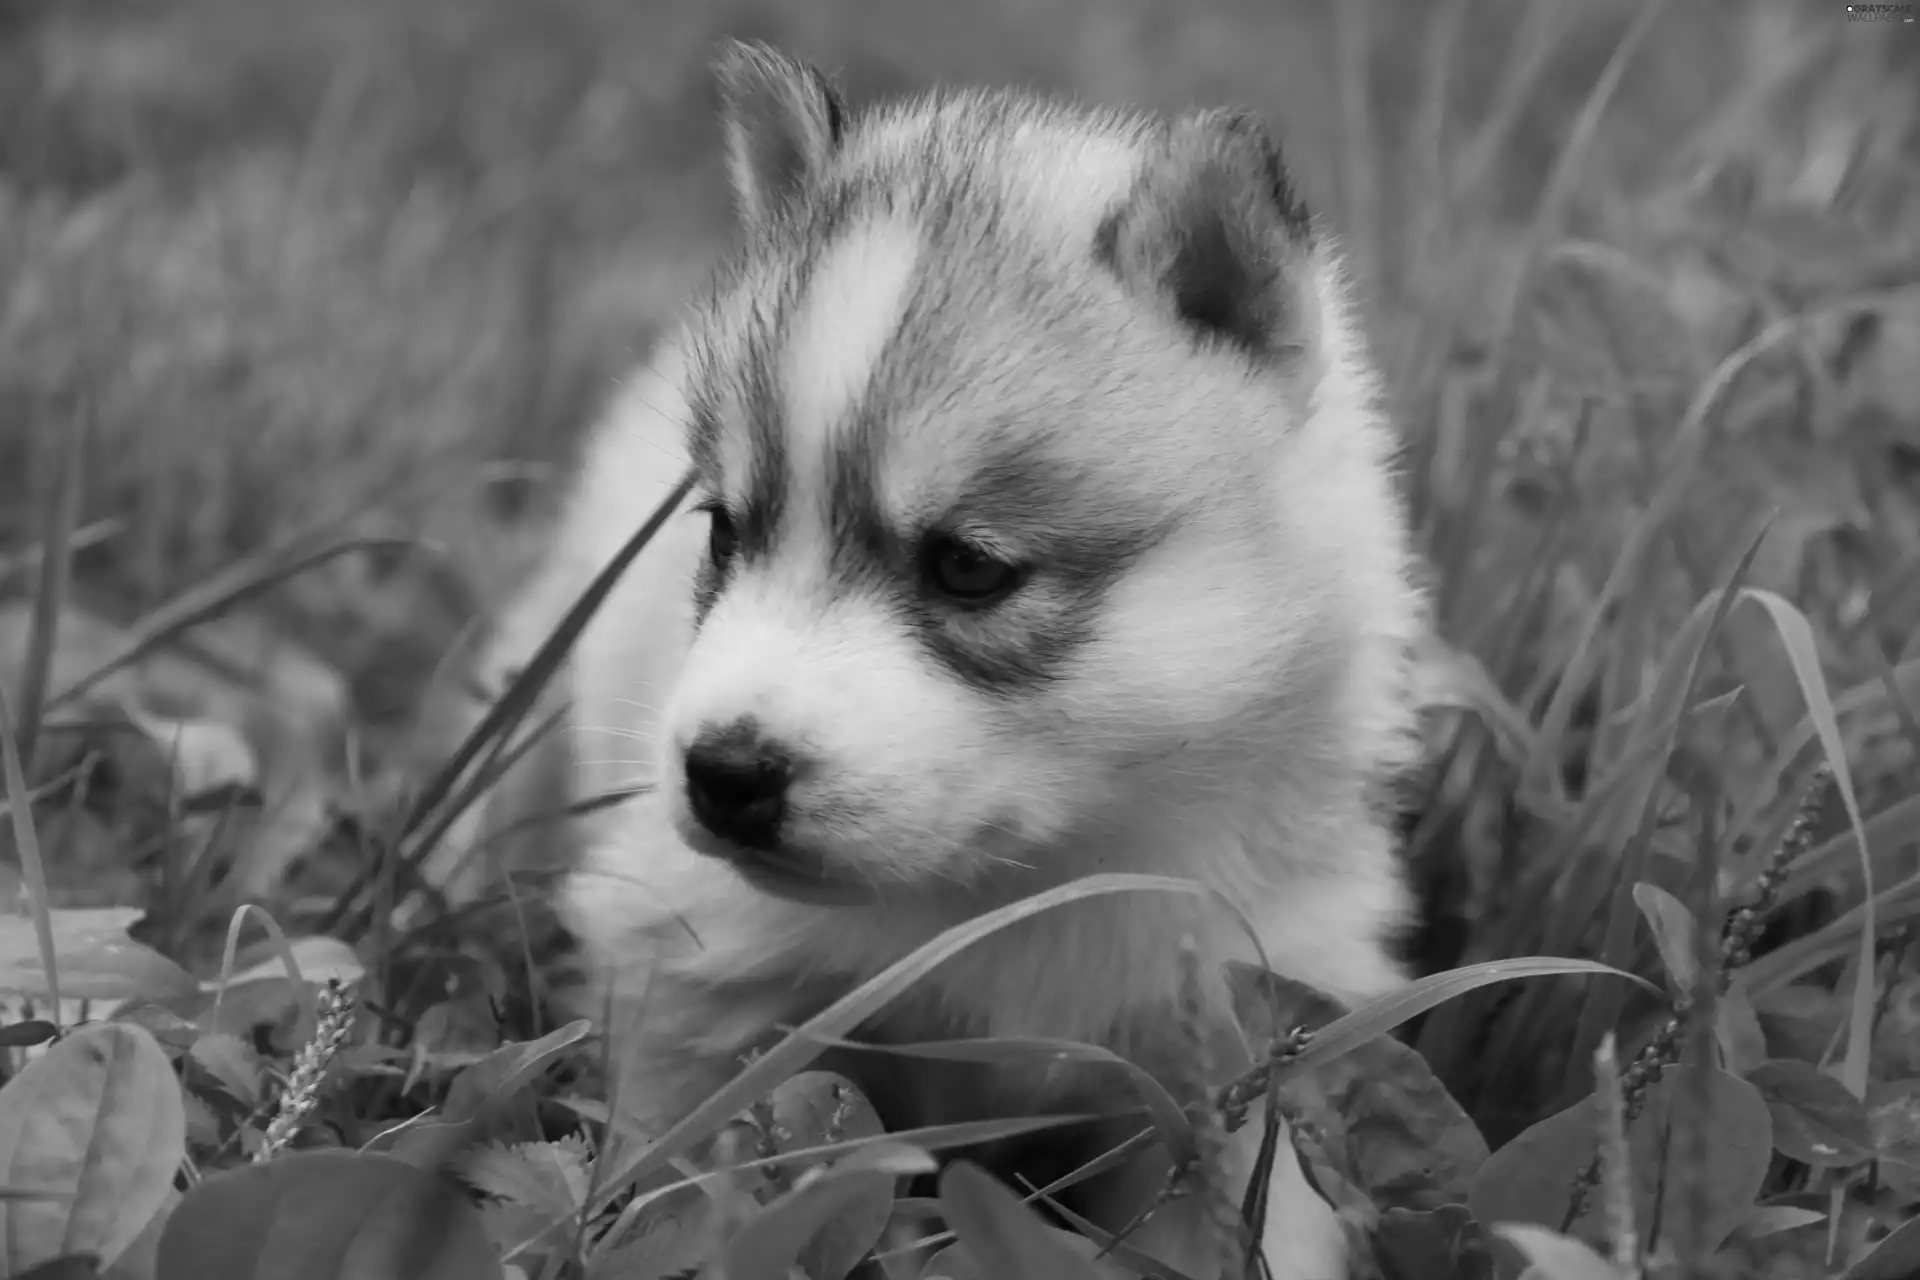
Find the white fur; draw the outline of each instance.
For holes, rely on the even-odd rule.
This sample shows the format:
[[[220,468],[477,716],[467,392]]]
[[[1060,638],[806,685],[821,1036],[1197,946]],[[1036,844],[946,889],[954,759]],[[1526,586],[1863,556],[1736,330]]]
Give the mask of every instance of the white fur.
[[[792,456],[803,468],[823,458],[831,435],[866,386],[883,346],[896,330],[920,248],[912,227],[888,218],[856,228],[833,245],[811,281],[783,358],[787,403],[786,431]],[[803,470],[794,487],[800,493],[819,492],[819,481]]]
[[[580,790],[594,791],[652,776],[659,790],[594,819],[563,907],[616,988],[647,1007],[627,1056],[628,1100],[651,1123],[668,1123],[733,1073],[744,1048],[984,908],[1081,875],[1115,869],[1189,876],[1244,912],[1274,968],[1353,1003],[1402,981],[1380,938],[1405,908],[1388,830],[1368,806],[1371,790],[1410,750],[1405,658],[1420,621],[1402,513],[1389,476],[1391,442],[1332,255],[1321,249],[1301,268],[1306,371],[1293,380],[1249,375],[1243,362],[1187,344],[1086,258],[1093,227],[1128,191],[1140,169],[1144,123],[1029,104],[967,160],[997,181],[1033,261],[1065,294],[1051,319],[1008,304],[990,283],[994,263],[944,260],[906,213],[858,222],[823,253],[780,347],[794,523],[764,564],[737,573],[696,630],[690,597],[705,545],[706,519],[683,510],[632,568],[581,640],[571,674]],[[922,272],[946,269],[956,328],[939,355],[960,371],[933,393],[891,406],[877,489],[888,519],[902,525],[947,508],[994,446],[1015,431],[1070,484],[1053,508],[981,532],[1013,552],[1045,559],[1057,520],[1167,515],[1171,530],[1117,578],[1065,673],[1013,699],[983,695],[934,665],[885,600],[838,588],[829,572],[824,467],[837,425],[865,391]],[[994,936],[935,971],[910,998],[909,1023],[945,1034],[1031,1035],[1088,1040],[1167,1060],[1182,938],[1198,938],[1208,969],[1256,955],[1231,914],[1209,900],[1128,893],[1071,905]],[[776,263],[751,258],[624,394],[591,442],[550,566],[510,624],[504,644],[528,648],[685,469],[692,349],[733,360],[751,297],[777,280]],[[878,900],[821,906],[756,891],[723,861],[693,851],[678,757],[696,731],[750,715],[819,764],[793,795],[792,837],[876,889]],[[965,97],[893,108],[853,132],[828,164],[854,176],[962,144],[981,100]],[[1326,1280],[1345,1272],[1337,1225],[1283,1151],[1268,1233],[1276,1275]],[[1200,1259],[1202,1222],[1176,1209],[1159,1215],[1145,1239],[1171,1263]],[[737,417],[718,442],[722,486],[738,483],[753,447]],[[1009,615],[1045,626],[1045,581]],[[970,642],[1003,623],[956,617],[952,633]],[[1245,1175],[1254,1125],[1234,1144],[1234,1169]]]

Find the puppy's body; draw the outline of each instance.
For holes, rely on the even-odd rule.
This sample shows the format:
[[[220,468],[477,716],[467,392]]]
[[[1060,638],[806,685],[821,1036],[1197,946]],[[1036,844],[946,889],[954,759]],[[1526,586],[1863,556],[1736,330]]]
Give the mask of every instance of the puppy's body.
[[[853,122],[817,74],[764,51],[737,48],[720,65],[743,243],[679,335],[664,345],[593,438],[549,568],[509,624],[502,652],[523,655],[691,465],[696,492],[628,572],[577,646],[571,678],[576,786],[586,795],[650,779],[656,790],[593,818],[564,898],[574,931],[638,1015],[622,1102],[664,1127],[737,1072],[740,1055],[964,919],[1096,871],[1150,872],[1196,879],[1238,907],[1276,970],[1353,1003],[1400,980],[1384,946],[1404,906],[1379,792],[1410,744],[1406,664],[1419,616],[1385,428],[1331,254],[1307,226],[1260,131],[1230,116],[1161,122],[988,93],[926,98]],[[989,937],[938,968],[869,1033],[885,1037],[1035,1036],[1096,1041],[1170,1075],[1193,1053],[1176,1018],[1183,939],[1200,946],[1205,977],[1255,953],[1229,911],[1202,897],[1132,892],[1073,903]],[[1285,1159],[1267,1237],[1279,1275],[1333,1274],[1325,1210]],[[1086,1094],[1086,1080],[1005,1076],[972,1105],[1046,1107]],[[1167,1212],[1147,1242],[1192,1264],[1201,1225]]]

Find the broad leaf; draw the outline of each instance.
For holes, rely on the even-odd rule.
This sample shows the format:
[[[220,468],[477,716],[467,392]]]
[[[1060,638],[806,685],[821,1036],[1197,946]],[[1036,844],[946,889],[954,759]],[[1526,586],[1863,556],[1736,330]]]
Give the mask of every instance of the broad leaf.
[[[1671,1075],[1649,1090],[1642,1112],[1628,1128],[1637,1223],[1665,1222],[1669,1231],[1692,1207],[1674,1188],[1704,1185],[1708,1190],[1708,1220],[1699,1229],[1714,1247],[1727,1238],[1746,1218],[1767,1174],[1772,1155],[1771,1120],[1766,1104],[1752,1084],[1724,1072],[1714,1071],[1711,1090],[1712,1126],[1711,1169],[1683,1178],[1672,1176],[1671,1161],[1678,1159],[1666,1138],[1676,1084]],[[1571,1188],[1596,1154],[1600,1124],[1599,1101],[1592,1095],[1533,1126],[1492,1154],[1476,1179],[1468,1204],[1481,1223],[1531,1223],[1559,1229],[1570,1200]],[[1594,1244],[1603,1243],[1597,1195],[1590,1195],[1570,1234]],[[1654,1197],[1661,1187],[1668,1189],[1656,1219]]]
[[[1016,1196],[974,1164],[960,1160],[949,1166],[940,1177],[940,1205],[949,1227],[986,1274],[998,1280],[1102,1280],[1101,1272],[1083,1252],[1067,1244],[1058,1230],[1048,1226]]]
[[[468,1143],[481,1136],[489,1109],[524,1089],[588,1036],[592,1024],[578,1019],[536,1040],[503,1045],[460,1071],[449,1086],[446,1102],[438,1114],[403,1129],[389,1130],[369,1144],[369,1149],[381,1149],[420,1168],[437,1168]]]
[[[1433,1073],[1418,1051],[1384,1035],[1288,1084],[1289,1096],[1319,1134],[1322,1144],[1375,1207],[1430,1210],[1462,1201],[1489,1153],[1482,1134]]]
[[[178,964],[129,936],[127,929],[144,915],[143,911],[127,908],[55,908],[48,913],[62,999],[120,1000],[136,998],[161,1002],[197,993],[200,985]],[[45,999],[50,993],[34,922],[24,915],[0,914],[0,994]]]
[[[10,1273],[71,1253],[94,1253],[103,1266],[112,1264],[167,1201],[185,1145],[185,1119],[180,1086],[165,1052],[147,1032],[129,1024],[107,1023],[80,1028],[28,1065],[0,1093],[0,1186],[52,1193],[60,1198],[0,1204],[0,1235]]]
[[[1697,930],[1693,914],[1674,895],[1653,883],[1641,882],[1633,886],[1633,897],[1649,927],[1668,977],[1671,994],[1677,998],[1689,999],[1698,979],[1695,951]]]
[[[1494,1280],[1495,1264],[1486,1232],[1463,1205],[1449,1204],[1423,1213],[1390,1207],[1382,1215],[1372,1241],[1373,1251],[1386,1280]]]
[[[1865,1105],[1837,1080],[1810,1064],[1789,1058],[1765,1062],[1746,1076],[1766,1102],[1773,1119],[1773,1143],[1779,1151],[1790,1158],[1818,1168],[1847,1168],[1873,1159],[1873,1137]]]
[[[156,1280],[203,1280],[211,1276],[270,1276],[281,1280],[501,1280],[502,1265],[473,1207],[449,1180],[387,1156],[328,1150],[300,1152],[218,1173],[192,1188],[172,1214],[159,1242]]]
[[[1628,1273],[1614,1265],[1583,1242],[1531,1224],[1501,1224],[1493,1226],[1493,1231],[1518,1249],[1530,1265],[1522,1280],[1627,1280]]]
[[[1843,1280],[1910,1280],[1920,1272],[1920,1218],[1907,1222],[1884,1239],[1845,1273]]]
[[[811,1280],[842,1280],[878,1241],[892,1212],[894,1178],[886,1172],[869,1169],[826,1172],[777,1200],[752,1218],[726,1245],[703,1274],[718,1279],[736,1277],[784,1277],[800,1266]],[[803,1257],[813,1264],[803,1268]]]

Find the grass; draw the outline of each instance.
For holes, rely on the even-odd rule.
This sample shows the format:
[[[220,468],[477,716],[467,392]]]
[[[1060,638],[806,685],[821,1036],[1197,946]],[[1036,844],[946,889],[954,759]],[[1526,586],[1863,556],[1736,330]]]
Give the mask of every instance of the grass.
[[[0,947],[0,986],[40,1002],[1,1028],[26,1085],[25,1047],[78,1017],[76,993],[171,994],[140,1015],[184,1087],[182,1190],[275,1144],[375,1146],[427,1166],[458,1150],[484,1209],[449,1219],[534,1275],[668,1275],[694,1245],[661,1225],[683,1146],[804,1064],[805,1046],[771,1054],[664,1145],[636,1149],[616,1132],[584,1029],[552,1026],[538,874],[475,909],[389,918],[456,814],[510,762],[545,663],[471,743],[448,728],[468,642],[526,570],[575,435],[695,282],[726,221],[701,60],[721,32],[773,38],[837,70],[857,99],[942,78],[1028,81],[1150,106],[1242,101],[1278,118],[1304,187],[1346,242],[1407,450],[1407,475],[1444,637],[1430,661],[1429,768],[1412,799],[1408,859],[1432,914],[1422,959],[1436,973],[1531,956],[1597,958],[1655,984],[1544,976],[1364,1014],[1372,1037],[1326,1028],[1287,1058],[1320,1182],[1390,1275],[1471,1276],[1499,1221],[1557,1226],[1574,1183],[1594,1187],[1589,1240],[1636,1239],[1653,1274],[1842,1274],[1912,1218],[1920,1199],[1920,1055],[1911,924],[1920,913],[1920,377],[1920,35],[1819,4],[1459,1],[1325,5],[1056,0],[1046,6],[703,6],[690,3],[180,0],[170,7],[0,8],[0,671],[9,710],[7,827],[32,907]],[[912,1137],[863,1130],[858,1107],[805,1071],[773,1098],[813,1119],[749,1152],[780,1178],[704,1175],[743,1278],[794,1225],[887,1215],[892,1174],[918,1168]],[[963,1176],[940,1193],[958,1228],[1060,1249]],[[1141,1125],[1165,1142],[1205,1144],[1204,1099],[1143,1093]],[[144,908],[134,933],[159,954],[115,951],[87,909]],[[1586,1107],[1603,1045],[1623,1063],[1617,1107]],[[1771,1134],[1755,1151],[1705,1140],[1704,1114]],[[281,1154],[313,1214],[345,1192]],[[352,1000],[324,1002],[281,971],[352,977]],[[1600,1148],[1627,1151],[1632,1180],[1585,1177]],[[845,1156],[813,1191],[792,1176],[824,1147]]]

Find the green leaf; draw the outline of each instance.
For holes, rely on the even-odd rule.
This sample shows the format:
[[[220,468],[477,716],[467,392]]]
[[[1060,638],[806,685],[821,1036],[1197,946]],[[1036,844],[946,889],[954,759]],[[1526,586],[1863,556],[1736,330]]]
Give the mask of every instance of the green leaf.
[[[1920,1218],[1907,1222],[1884,1239],[1844,1274],[1843,1280],[1910,1280],[1920,1272]]]
[[[1715,1035],[1726,1067],[1736,1075],[1747,1076],[1750,1071],[1768,1058],[1767,1038],[1759,1018],[1744,988],[1736,983],[1722,993],[1716,1008]]]
[[[1289,1084],[1289,1098],[1369,1202],[1380,1209],[1432,1210],[1463,1200],[1489,1153],[1484,1137],[1416,1050],[1391,1037],[1381,1037]]]
[[[202,1280],[213,1275],[297,1280],[502,1280],[502,1266],[474,1208],[449,1180],[391,1157],[339,1150],[299,1152],[215,1174],[191,1189],[171,1215],[159,1243],[155,1280]]]
[[[21,1048],[37,1046],[53,1038],[58,1029],[55,1025],[47,1021],[35,1019],[9,1024],[0,1028],[0,1048]]]
[[[103,1280],[155,1280],[156,1274],[158,1241],[168,1219],[181,1198],[180,1192],[170,1189],[162,1208],[147,1221],[134,1241],[111,1266],[103,1271]]]
[[[214,1033],[199,1037],[190,1049],[191,1058],[219,1083],[234,1098],[250,1107],[258,1105],[261,1066],[258,1055],[249,1044],[232,1034]]]
[[[585,1020],[575,1020],[534,1041],[504,1045],[479,1062],[461,1071],[450,1085],[443,1114],[451,1120],[464,1120],[479,1115],[488,1104],[530,1085],[562,1056],[586,1038],[591,1033],[591,1023]]]
[[[722,1280],[738,1277],[785,1277],[808,1256],[813,1265],[803,1268],[810,1280],[842,1280],[876,1244],[892,1212],[894,1177],[885,1171],[858,1168],[825,1172],[778,1199],[757,1214],[721,1250],[702,1275]]]
[[[437,1168],[482,1133],[488,1109],[523,1090],[591,1033],[591,1023],[577,1019],[536,1040],[503,1045],[458,1072],[449,1087],[446,1099],[438,1115],[401,1130],[390,1130],[369,1144],[369,1150],[384,1147],[388,1153],[424,1169]]]
[[[1497,1224],[1492,1229],[1495,1234],[1513,1245],[1523,1254],[1530,1265],[1522,1280],[1625,1280],[1626,1273],[1580,1241],[1532,1224]]]
[[[4,1264],[13,1272],[69,1253],[88,1252],[110,1266],[163,1206],[184,1153],[185,1119],[180,1087],[165,1052],[145,1030],[127,1024],[106,1023],[83,1027],[52,1046],[0,1091],[0,1185],[58,1193],[60,1200],[0,1204],[0,1238],[5,1240]]]
[[[128,927],[145,914],[132,908],[62,908],[48,911],[61,997],[65,999],[118,1000],[136,998],[161,1002],[196,995],[201,988],[194,978],[172,960],[127,935]],[[45,999],[52,995],[33,922],[24,916],[0,914],[0,994]]]
[[[1865,1105],[1839,1082],[1811,1064],[1792,1059],[1778,1059],[1763,1063],[1745,1077],[1759,1090],[1773,1117],[1773,1145],[1785,1156],[1817,1168],[1847,1168],[1873,1159],[1873,1134]]]
[[[236,955],[235,970],[227,980],[233,986],[269,979],[296,978],[307,983],[323,983],[332,980],[347,984],[358,983],[365,975],[365,969],[353,947],[338,939],[321,934],[288,939],[286,953],[282,953],[276,944],[261,949],[266,953],[255,961],[244,955]],[[216,981],[203,984],[203,990],[212,991],[218,987]]]
[[[1751,1241],[1828,1221],[1828,1214],[1821,1211],[1808,1209],[1793,1205],[1758,1205],[1742,1223],[1736,1234],[1740,1238]]]
[[[1900,1193],[1909,1201],[1920,1201],[1920,1080],[1870,1083],[1865,1103],[1877,1158],[1880,1181]]]
[[[942,1249],[930,1258],[920,1272],[919,1280],[990,1280],[988,1274],[961,1243],[955,1242]]]
[[[1061,1239],[1066,1234],[1048,1226],[1014,1194],[974,1164],[957,1160],[942,1173],[939,1186],[939,1205],[949,1227],[986,1274],[998,1280],[1102,1280],[1101,1273],[1086,1255]]]
[[[1693,915],[1674,895],[1653,883],[1641,882],[1633,886],[1633,898],[1648,924],[1669,979],[1671,994],[1677,998],[1690,998],[1698,979],[1695,951],[1696,926]]]
[[[851,1139],[879,1139],[885,1130],[870,1102],[848,1079],[833,1072],[813,1070],[798,1073],[774,1089],[767,1100],[772,1112],[777,1149],[785,1152],[825,1146]],[[791,1175],[798,1177],[814,1164],[787,1166]]]
[[[1390,1208],[1384,1211],[1371,1243],[1386,1280],[1494,1280],[1495,1264],[1486,1233],[1463,1204],[1448,1204],[1427,1212]]]
[[[1687,1197],[1677,1194],[1678,1186],[1704,1185],[1708,1192],[1708,1221],[1700,1226],[1709,1246],[1718,1246],[1745,1220],[1765,1180],[1772,1155],[1771,1120],[1767,1105],[1752,1084],[1722,1071],[1713,1072],[1710,1095],[1714,1141],[1710,1169],[1680,1177],[1672,1171],[1667,1131],[1675,1084],[1671,1074],[1648,1091],[1642,1110],[1627,1130],[1637,1222],[1655,1222],[1655,1193],[1667,1189],[1656,1218],[1669,1230],[1691,1210]],[[1483,1223],[1532,1223],[1558,1229],[1568,1207],[1571,1187],[1596,1154],[1601,1115],[1597,1098],[1592,1095],[1531,1127],[1494,1153],[1479,1172],[1468,1201],[1474,1217]],[[1593,1244],[1604,1244],[1597,1196],[1590,1195],[1570,1234]]]
[[[471,1151],[460,1167],[466,1181],[484,1194],[539,1210],[557,1221],[577,1213],[584,1201],[590,1178],[586,1146],[577,1136],[558,1141],[484,1145]]]
[[[1858,960],[1850,1010],[1847,1046],[1843,1060],[1843,1083],[1855,1097],[1865,1097],[1871,1042],[1875,976],[1872,950],[1878,933],[1873,865],[1864,823],[1850,775],[1844,741],[1826,682],[1815,633],[1805,614],[1775,592],[1743,587],[1739,598],[1757,603],[1771,620],[1800,688],[1857,841],[1859,860],[1865,890],[1857,953]]]

